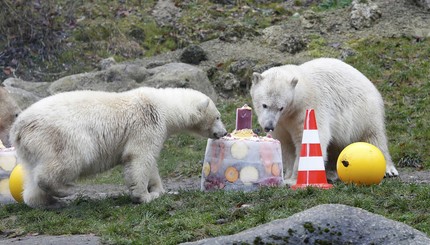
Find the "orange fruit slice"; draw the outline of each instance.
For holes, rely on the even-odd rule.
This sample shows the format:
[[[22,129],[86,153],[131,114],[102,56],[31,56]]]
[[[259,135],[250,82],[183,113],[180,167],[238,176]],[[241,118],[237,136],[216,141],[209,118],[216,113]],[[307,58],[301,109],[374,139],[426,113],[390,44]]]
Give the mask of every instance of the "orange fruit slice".
[[[237,169],[231,166],[227,168],[225,172],[225,176],[228,181],[232,183],[236,181],[239,177],[239,173]]]
[[[278,163],[273,163],[271,168],[271,172],[273,176],[280,176],[280,169]]]

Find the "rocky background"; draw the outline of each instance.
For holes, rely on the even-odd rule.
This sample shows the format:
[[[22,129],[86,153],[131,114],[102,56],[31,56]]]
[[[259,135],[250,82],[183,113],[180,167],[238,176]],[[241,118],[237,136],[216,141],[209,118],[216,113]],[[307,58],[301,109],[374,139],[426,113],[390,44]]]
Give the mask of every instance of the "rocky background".
[[[41,98],[60,92],[81,89],[113,91],[122,91],[142,86],[167,87],[188,87],[202,91],[214,99],[226,99],[248,93],[252,71],[261,72],[273,66],[289,63],[301,63],[319,55],[310,52],[311,40],[320,37],[326,40],[324,45],[332,51],[332,57],[343,59],[356,53],[348,45],[348,41],[376,35],[380,37],[406,37],[418,42],[430,38],[430,0],[355,0],[343,7],[316,12],[311,6],[331,1],[254,1],[253,5],[246,1],[224,0],[211,0],[213,10],[222,13],[234,8],[238,10],[229,20],[210,19],[189,17],[196,26],[201,22],[212,22],[214,29],[197,29],[180,21],[185,11],[193,1],[160,0],[149,6],[151,17],[158,25],[173,30],[167,35],[157,36],[160,46],[167,47],[166,42],[174,36],[175,44],[173,49],[155,51],[144,43],[138,43],[137,39],[144,39],[149,34],[134,26],[130,30],[134,39],[111,39],[108,45],[100,36],[92,36],[81,32],[80,40],[98,39],[87,48],[109,45],[110,55],[89,55],[83,52],[82,57],[74,54],[69,58],[77,63],[61,63],[54,48],[69,45],[72,50],[74,44],[67,41],[67,32],[54,26],[53,19],[59,16],[59,10],[50,10],[40,24],[49,27],[51,40],[44,35],[31,37],[33,42],[29,43],[0,28],[0,77],[4,85],[23,109]],[[359,209],[340,205],[322,205],[282,220],[273,222],[236,235],[200,241],[193,244],[268,243],[294,243],[308,236],[307,243],[362,244],[429,244],[430,240],[426,235],[405,225]],[[22,244],[44,243],[49,242],[99,244],[99,238],[90,236],[19,238]],[[2,11],[8,15],[0,21],[0,27],[10,25],[18,18],[13,10],[26,5],[25,1],[3,1]],[[85,15],[76,17],[71,13],[62,12],[69,28],[91,28],[80,24],[95,15],[104,15],[93,10]],[[269,24],[259,28],[261,24],[246,25],[238,21],[249,12],[270,16]],[[119,19],[137,17],[144,20],[134,9],[112,9]],[[40,1],[29,1],[41,12],[46,5]],[[262,4],[273,3],[274,8],[258,8]],[[18,244],[18,240],[8,240],[14,244]],[[108,30],[105,25],[96,27]],[[53,44],[53,39],[63,40]],[[340,221],[337,217],[349,217]],[[341,230],[331,230],[334,226]],[[39,55],[40,60],[33,59]]]
[[[122,91],[142,86],[169,87],[190,87],[201,91],[209,95],[214,99],[218,97],[229,98],[239,94],[247,93],[250,86],[250,77],[253,71],[261,72],[273,66],[289,63],[301,63],[313,58],[315,54],[309,51],[310,40],[319,37],[326,39],[326,44],[332,51],[333,57],[343,59],[354,54],[354,50],[348,47],[347,41],[375,35],[382,37],[407,37],[418,41],[430,37],[429,16],[430,2],[425,0],[385,0],[367,1],[355,0],[347,7],[324,11],[315,11],[308,6],[323,1],[255,1],[259,2],[277,2],[275,10],[259,8],[251,4],[242,4],[238,1],[213,1],[215,10],[221,12],[235,7],[238,15],[251,11],[259,15],[271,15],[270,21],[274,23],[265,28],[250,29],[241,22],[224,25],[217,30],[194,30],[178,22],[188,1],[179,1],[159,0],[149,11],[159,26],[167,26],[178,30],[177,42],[185,47],[147,57],[138,52],[133,54],[141,57],[117,62],[116,57],[123,60],[124,56],[94,58],[91,64],[84,64],[77,70],[68,70],[69,64],[61,64],[62,71],[54,74],[48,73],[49,67],[43,67],[44,63],[36,64],[33,56],[24,54],[35,50],[26,46],[16,47],[14,43],[3,44],[4,49],[0,55],[0,68],[3,68],[3,83],[16,99],[23,109],[41,98],[59,92],[80,89],[115,91]],[[123,10],[119,14],[129,16],[133,14],[133,10]],[[214,18],[200,21],[221,22]],[[2,34],[3,41],[11,37]],[[186,42],[185,38],[195,38],[191,41]],[[200,32],[200,38],[193,37]],[[80,57],[73,57],[78,62]],[[128,45],[125,41],[124,48]]]

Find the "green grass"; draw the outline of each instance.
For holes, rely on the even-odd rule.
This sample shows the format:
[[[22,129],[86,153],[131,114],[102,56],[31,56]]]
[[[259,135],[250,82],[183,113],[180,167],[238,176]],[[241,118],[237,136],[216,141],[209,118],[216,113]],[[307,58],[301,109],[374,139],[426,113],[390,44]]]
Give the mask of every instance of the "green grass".
[[[430,122],[430,101],[429,97],[430,89],[430,63],[429,59],[430,47],[430,40],[426,40],[421,42],[405,38],[393,38],[375,39],[371,38],[351,43],[351,47],[357,51],[355,56],[348,57],[347,61],[367,76],[378,88],[381,92],[385,100],[387,133],[389,140],[390,151],[395,162],[407,158],[423,164],[426,168],[430,168],[430,155],[425,146],[430,142],[430,130],[427,129]]]
[[[134,205],[128,196],[97,201],[80,199],[61,211],[43,211],[31,209],[22,204],[7,205],[0,210],[0,217],[2,221],[0,227],[2,231],[19,228],[17,232],[23,233],[58,234],[82,234],[93,233],[102,237],[103,241],[112,244],[176,244],[182,242],[223,235],[233,234],[255,226],[269,222],[276,219],[286,218],[294,214],[319,204],[336,203],[358,207],[410,225],[430,235],[430,216],[428,212],[428,201],[430,197],[430,185],[404,184],[394,179],[390,179],[377,186],[360,187],[338,183],[333,189],[323,190],[311,188],[295,191],[285,188],[269,188],[254,192],[208,192],[193,191],[181,192],[176,195],[168,194],[148,204]],[[251,205],[245,209],[240,207],[244,204]]]

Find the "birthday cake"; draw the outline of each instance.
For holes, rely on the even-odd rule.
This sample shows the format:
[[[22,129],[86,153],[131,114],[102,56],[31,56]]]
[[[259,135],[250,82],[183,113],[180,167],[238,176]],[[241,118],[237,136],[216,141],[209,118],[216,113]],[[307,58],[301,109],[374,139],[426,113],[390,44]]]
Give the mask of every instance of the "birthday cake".
[[[262,186],[278,186],[283,185],[283,168],[280,142],[268,136],[262,137],[255,134],[252,130],[252,109],[246,105],[236,110],[236,128],[233,132],[222,138],[218,139],[208,139],[202,171],[201,189],[205,191],[218,189],[231,190],[255,190]]]

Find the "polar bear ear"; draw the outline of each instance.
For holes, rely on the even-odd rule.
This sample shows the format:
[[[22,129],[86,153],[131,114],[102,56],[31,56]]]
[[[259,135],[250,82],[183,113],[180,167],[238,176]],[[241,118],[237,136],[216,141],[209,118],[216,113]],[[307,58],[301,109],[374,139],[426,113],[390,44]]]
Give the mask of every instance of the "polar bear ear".
[[[294,77],[291,82],[291,85],[294,89],[297,84],[298,82],[298,79],[295,77]]]
[[[256,84],[262,80],[263,78],[261,74],[256,72],[254,72],[253,75],[252,80],[252,84]]]
[[[210,99],[209,98],[205,98],[205,99],[201,101],[197,104],[197,108],[199,112],[202,112],[206,111],[207,107],[208,108],[210,101]]]

